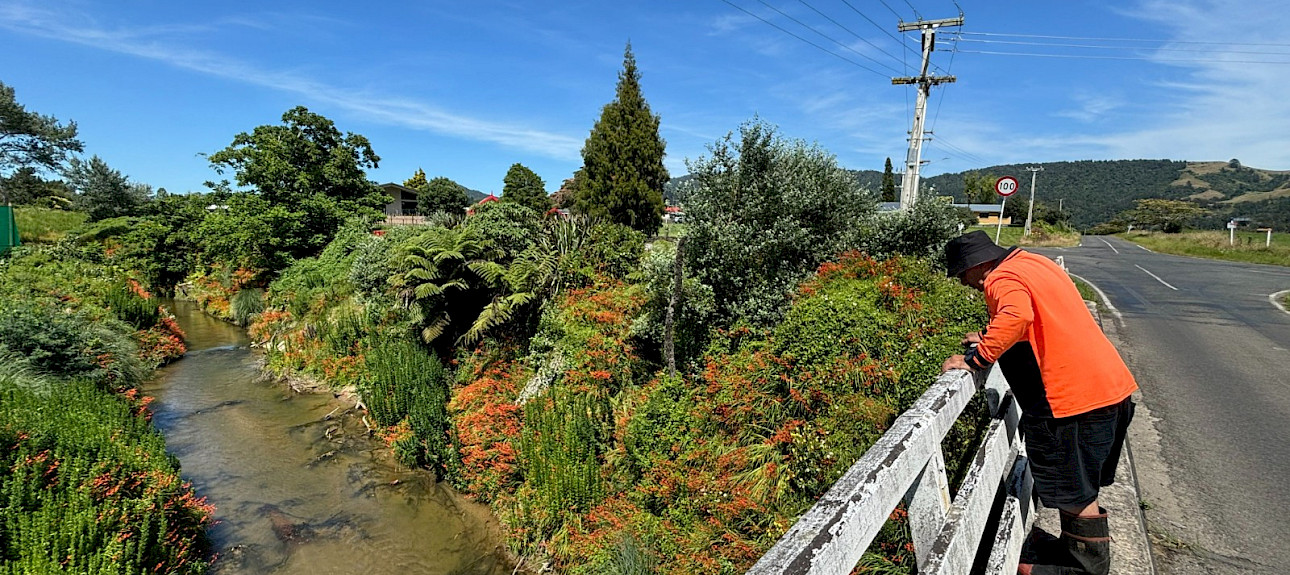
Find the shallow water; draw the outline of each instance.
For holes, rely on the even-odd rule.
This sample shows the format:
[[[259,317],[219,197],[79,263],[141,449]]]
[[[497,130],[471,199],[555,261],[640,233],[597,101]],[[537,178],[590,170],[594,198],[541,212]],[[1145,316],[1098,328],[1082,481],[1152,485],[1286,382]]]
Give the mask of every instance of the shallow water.
[[[188,336],[190,353],[165,369],[143,391],[153,397],[154,424],[165,434],[168,450],[180,460],[184,478],[217,509],[210,533],[218,556],[212,571],[217,574],[270,573],[315,575],[331,573],[492,575],[510,572],[498,547],[496,528],[484,507],[465,501],[426,471],[404,469],[391,459],[381,440],[370,437],[353,406],[328,394],[296,394],[283,384],[263,377],[243,330],[201,314],[188,302],[172,302],[172,308]]]

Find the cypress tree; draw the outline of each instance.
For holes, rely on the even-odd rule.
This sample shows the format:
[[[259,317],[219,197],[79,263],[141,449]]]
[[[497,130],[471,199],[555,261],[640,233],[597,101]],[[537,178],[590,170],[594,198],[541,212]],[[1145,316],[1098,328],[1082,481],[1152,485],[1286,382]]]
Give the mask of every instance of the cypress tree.
[[[662,222],[664,185],[670,177],[663,163],[665,144],[659,134],[660,117],[652,113],[641,92],[640,76],[629,42],[625,50],[623,70],[619,75],[615,99],[604,107],[582,150],[584,166],[575,207],[576,211],[594,216],[599,216],[649,234],[657,232]]]
[[[503,194],[500,201],[517,203],[531,208],[540,213],[544,213],[551,209],[552,202],[545,190],[545,184],[541,178],[530,169],[519,163],[514,163],[510,168],[504,178]]]
[[[884,171],[881,182],[881,197],[883,202],[892,202],[897,201],[894,179],[892,162],[889,157],[886,159]]]

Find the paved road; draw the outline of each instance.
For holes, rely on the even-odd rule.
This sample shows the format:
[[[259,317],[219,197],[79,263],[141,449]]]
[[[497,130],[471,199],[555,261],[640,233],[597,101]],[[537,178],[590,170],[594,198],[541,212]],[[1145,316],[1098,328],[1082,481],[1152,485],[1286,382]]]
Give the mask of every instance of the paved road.
[[[1050,256],[1062,256],[1071,272],[1100,287],[1117,310],[1118,346],[1142,388],[1139,416],[1134,423],[1131,439],[1158,565],[1162,574],[1203,573],[1290,573],[1290,426],[1290,315],[1274,306],[1268,295],[1290,288],[1290,268],[1214,261],[1153,253],[1122,239],[1086,236],[1079,248],[1034,250]]]

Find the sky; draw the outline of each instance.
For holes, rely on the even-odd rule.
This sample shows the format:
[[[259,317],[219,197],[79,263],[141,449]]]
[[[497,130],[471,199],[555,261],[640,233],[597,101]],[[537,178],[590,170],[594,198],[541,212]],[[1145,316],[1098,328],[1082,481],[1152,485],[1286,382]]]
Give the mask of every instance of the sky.
[[[931,74],[957,78],[932,88],[928,102],[922,174],[928,176],[1012,163],[1129,159],[1229,161],[1270,170],[1290,170],[1290,102],[1283,79],[1290,74],[1290,28],[1281,23],[1286,1],[1137,0],[1061,2],[914,0],[719,0],[335,2],[330,0],[193,2],[60,0],[5,0],[0,6],[0,75],[26,109],[76,123],[87,156],[96,155],[133,180],[176,192],[205,191],[204,182],[220,178],[204,158],[259,125],[279,124],[285,111],[301,105],[332,120],[340,130],[364,135],[382,160],[368,176],[379,183],[403,182],[419,168],[480,191],[500,193],[505,172],[517,162],[537,172],[552,192],[581,165],[580,150],[603,107],[612,100],[628,41],[638,64],[644,96],[660,120],[670,174],[678,177],[716,141],[756,117],[771,124],[786,138],[817,144],[848,169],[882,170],[887,157],[902,170],[917,88],[892,85],[892,77],[917,76],[921,56],[918,32],[898,33],[898,23],[964,16],[963,26],[938,28]]]

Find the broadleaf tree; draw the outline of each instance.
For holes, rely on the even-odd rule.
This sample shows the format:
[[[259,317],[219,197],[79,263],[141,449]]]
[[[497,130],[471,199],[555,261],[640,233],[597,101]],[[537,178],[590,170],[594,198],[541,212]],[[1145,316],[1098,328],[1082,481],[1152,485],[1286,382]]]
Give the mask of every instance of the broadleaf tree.
[[[221,175],[226,170],[233,170],[237,185],[249,188],[276,212],[297,220],[289,229],[290,237],[284,237],[282,247],[291,257],[298,258],[317,254],[328,244],[345,220],[355,217],[379,217],[390,198],[372,181],[367,178],[365,168],[377,168],[379,160],[366,137],[358,134],[340,132],[330,120],[299,105],[283,114],[281,125],[262,125],[250,132],[237,134],[230,146],[208,156],[211,166]],[[226,190],[230,187],[227,180],[211,186],[217,190]],[[259,217],[254,213],[239,214],[249,218]]]
[[[426,188],[418,197],[418,212],[423,215],[430,215],[441,212],[461,215],[470,203],[466,188],[460,184],[449,178],[440,176],[432,179],[426,184]]]
[[[1177,233],[1193,220],[1207,213],[1205,209],[1191,202],[1185,201],[1154,198],[1135,200],[1135,209],[1131,211],[1131,216],[1134,222],[1142,227],[1157,228],[1166,233]]]
[[[659,133],[660,118],[651,111],[641,91],[640,76],[629,42],[625,50],[623,70],[619,75],[615,99],[604,107],[582,149],[584,163],[575,208],[579,212],[607,219],[649,234],[655,233],[661,225],[664,206],[663,189],[670,177],[663,163],[665,144]]]

